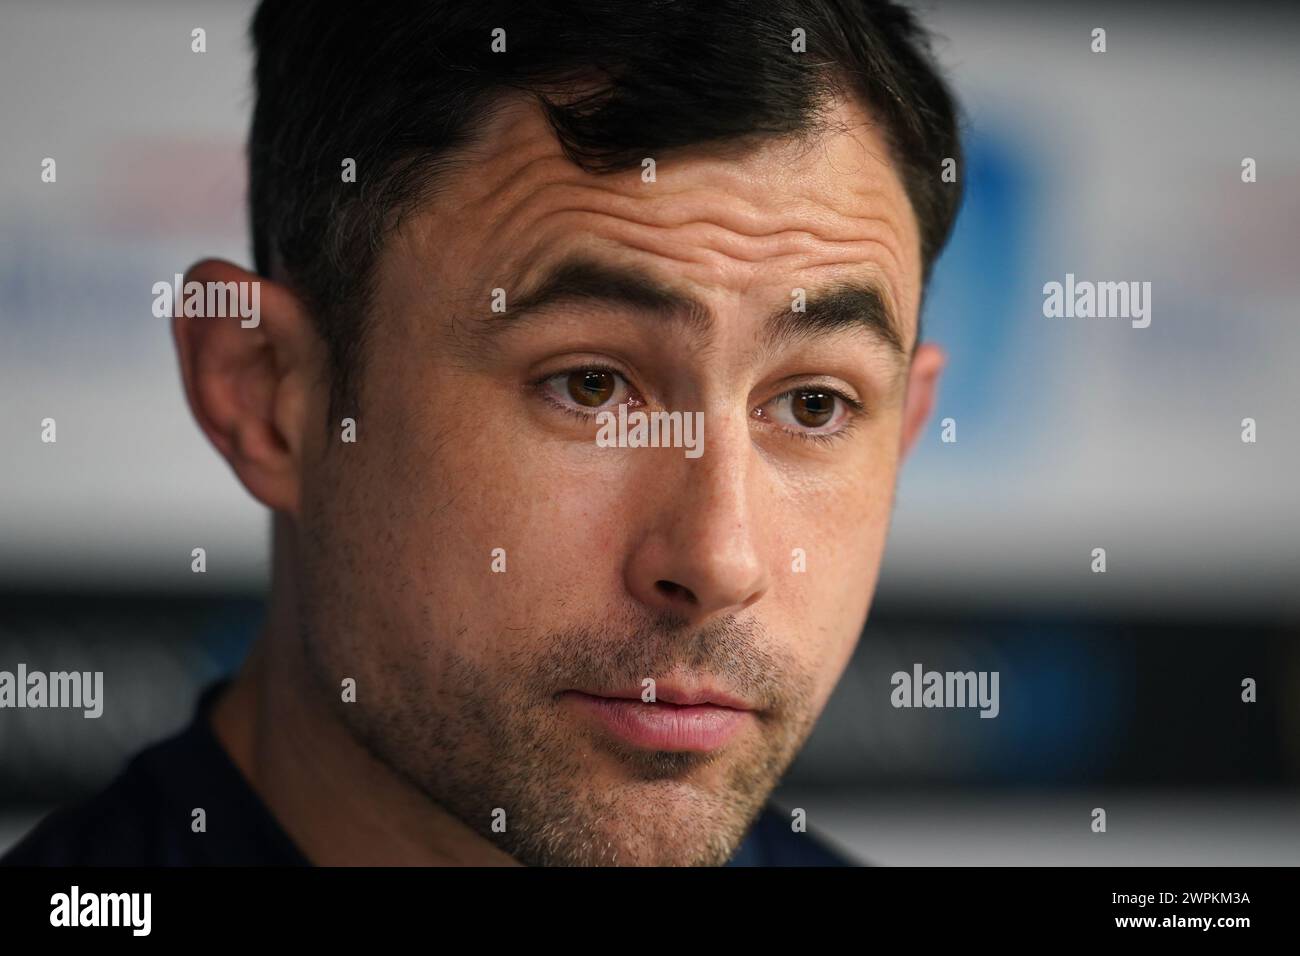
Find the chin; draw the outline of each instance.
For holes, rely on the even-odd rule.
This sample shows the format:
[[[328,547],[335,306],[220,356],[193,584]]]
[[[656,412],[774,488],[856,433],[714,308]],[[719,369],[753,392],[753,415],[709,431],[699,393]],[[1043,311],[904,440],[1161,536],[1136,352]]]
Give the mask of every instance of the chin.
[[[749,817],[738,805],[680,782],[626,784],[616,789],[618,796],[604,801],[597,807],[587,804],[566,819],[547,821],[538,832],[527,835],[522,844],[511,851],[522,862],[543,865],[613,866],[720,866],[733,855],[747,828]]]

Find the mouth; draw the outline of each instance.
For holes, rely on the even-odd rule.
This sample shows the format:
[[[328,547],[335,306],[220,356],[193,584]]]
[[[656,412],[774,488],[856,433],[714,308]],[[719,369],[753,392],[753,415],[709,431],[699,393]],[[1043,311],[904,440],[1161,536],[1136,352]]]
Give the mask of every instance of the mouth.
[[[560,702],[626,744],[641,749],[657,751],[708,752],[721,749],[748,725],[756,721],[756,711],[733,695],[707,688],[690,690],[663,686],[656,688],[656,700],[645,702],[638,691],[597,693],[575,690],[566,691],[559,695]]]

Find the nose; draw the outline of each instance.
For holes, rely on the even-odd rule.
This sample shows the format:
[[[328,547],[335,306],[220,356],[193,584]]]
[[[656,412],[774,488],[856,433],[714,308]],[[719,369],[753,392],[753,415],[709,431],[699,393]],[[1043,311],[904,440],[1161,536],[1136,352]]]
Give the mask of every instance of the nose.
[[[633,597],[653,611],[670,613],[694,625],[746,609],[759,600],[769,587],[769,574],[762,557],[760,517],[753,504],[761,489],[747,420],[725,422],[714,418],[705,421],[708,437],[703,455],[695,459],[652,452],[656,493],[644,518],[646,531],[630,553],[626,570],[626,584]]]

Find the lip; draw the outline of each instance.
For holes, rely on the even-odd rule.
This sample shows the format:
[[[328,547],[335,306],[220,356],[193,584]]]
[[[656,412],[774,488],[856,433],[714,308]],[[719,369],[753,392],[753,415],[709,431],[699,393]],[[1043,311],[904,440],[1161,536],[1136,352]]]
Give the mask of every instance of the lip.
[[[705,752],[720,749],[755,718],[753,712],[742,704],[730,707],[721,701],[735,699],[722,693],[708,690],[686,691],[676,688],[656,689],[656,702],[644,702],[639,695],[602,695],[573,690],[562,693],[560,699],[625,743],[638,748],[661,751]]]
[[[737,696],[706,685],[693,687],[666,680],[656,683],[654,690],[656,701],[682,706],[687,706],[708,704],[740,711],[751,711],[755,708]],[[608,699],[623,699],[641,702],[644,689],[640,684],[617,688],[583,689],[572,691]]]

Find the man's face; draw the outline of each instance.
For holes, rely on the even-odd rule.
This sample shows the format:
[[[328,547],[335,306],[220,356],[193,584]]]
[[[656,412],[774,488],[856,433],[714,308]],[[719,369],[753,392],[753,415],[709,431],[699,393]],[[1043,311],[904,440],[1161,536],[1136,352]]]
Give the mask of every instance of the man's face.
[[[879,132],[856,106],[837,111],[847,128],[812,141],[658,157],[653,183],[641,171],[588,175],[568,161],[539,111],[516,101],[495,116],[435,196],[385,243],[364,357],[356,443],[314,448],[303,482],[301,615],[309,660],[322,693],[355,676],[359,695],[338,714],[370,750],[448,811],[525,863],[722,864],[812,729],[851,654],[875,589],[895,485],[920,288],[917,223]],[[703,412],[703,455],[678,447],[602,447],[595,415],[623,404],[631,411]],[[627,302],[583,273],[542,309],[514,313],[558,265],[578,261],[644,277],[656,287],[696,299],[703,310],[672,312],[648,294]],[[902,342],[891,345],[868,310],[814,311],[818,294],[846,282],[875,286]],[[651,680],[658,700],[642,700]]]

